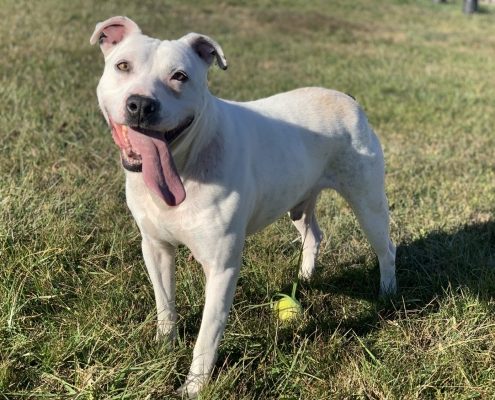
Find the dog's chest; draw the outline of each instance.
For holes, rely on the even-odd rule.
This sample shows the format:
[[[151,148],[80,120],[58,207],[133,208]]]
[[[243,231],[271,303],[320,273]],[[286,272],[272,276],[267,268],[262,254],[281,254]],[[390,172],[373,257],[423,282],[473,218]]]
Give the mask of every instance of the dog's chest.
[[[128,206],[140,230],[142,235],[159,242],[167,242],[173,245],[184,244],[188,247],[199,240],[212,236],[212,232],[223,231],[222,225],[231,218],[224,214],[220,216],[216,206],[208,200],[209,196],[198,196],[196,190],[189,190],[185,201],[176,207],[167,206],[162,200],[150,192],[146,186],[140,173],[126,172],[126,197]],[[227,211],[233,207],[221,207]],[[224,200],[229,204],[229,199]]]
[[[174,244],[182,243],[183,229],[183,213],[174,208],[172,211],[166,207],[161,205],[162,200],[150,193],[144,182],[140,173],[126,172],[126,196],[127,204],[143,236],[159,241],[163,241]]]

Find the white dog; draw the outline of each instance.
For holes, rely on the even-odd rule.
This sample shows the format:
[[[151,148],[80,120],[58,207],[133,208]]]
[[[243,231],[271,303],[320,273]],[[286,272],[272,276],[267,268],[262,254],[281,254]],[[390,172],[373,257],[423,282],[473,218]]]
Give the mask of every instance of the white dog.
[[[210,94],[207,85],[207,70],[215,59],[221,69],[227,69],[227,63],[221,47],[208,36],[192,33],[173,41],[162,41],[143,35],[136,23],[126,17],[113,17],[97,25],[90,42],[99,44],[105,58],[105,68],[97,89],[99,104],[121,153],[121,160],[125,170],[127,203],[142,234],[142,252],[155,292],[158,320],[157,337],[175,337],[175,251],[179,244],[186,245],[203,268],[206,276],[206,289],[203,316],[188,377],[181,390],[193,397],[206,382],[214,366],[218,346],[224,330],[236,287],[246,235],[260,230],[288,211],[304,242],[300,276],[308,280],[313,274],[321,236],[314,211],[318,193],[326,188],[333,188],[346,199],[354,211],[379,260],[382,294],[396,291],[395,264],[395,248],[389,237],[389,220],[387,200],[384,191],[384,164],[381,146],[359,105],[349,95],[321,88],[303,88],[256,101],[241,103],[219,99]]]

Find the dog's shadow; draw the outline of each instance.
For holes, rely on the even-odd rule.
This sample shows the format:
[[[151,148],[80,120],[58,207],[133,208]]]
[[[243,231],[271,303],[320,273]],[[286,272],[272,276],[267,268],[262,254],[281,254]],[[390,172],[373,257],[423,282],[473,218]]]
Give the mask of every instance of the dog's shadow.
[[[401,242],[397,249],[397,274],[399,289],[396,295],[383,298],[378,297],[379,281],[379,267],[365,268],[364,255],[332,271],[324,267],[325,259],[320,260],[314,281],[299,284],[298,295],[306,312],[305,323],[283,328],[277,332],[278,346],[293,346],[303,340],[313,341],[322,335],[330,337],[337,331],[348,338],[354,335],[362,337],[381,328],[384,320],[391,321],[397,320],[412,312],[430,313],[438,310],[444,299],[460,290],[469,291],[483,301],[490,301],[495,294],[495,220],[468,224],[451,231],[435,231],[416,239]],[[239,341],[237,336],[229,340],[225,340],[220,349],[217,365],[221,365],[223,369],[244,359],[248,341]],[[261,334],[256,340],[268,346],[267,338]],[[290,293],[291,285],[287,285],[281,292]],[[297,251],[297,247],[291,246],[291,252]],[[254,353],[260,349],[256,347]]]
[[[377,265],[371,271],[361,266],[361,260],[341,266],[337,272],[327,275],[323,264],[318,270],[314,282],[303,285],[301,289],[303,294],[318,291],[329,294],[342,304],[355,305],[349,318],[334,312],[335,304],[317,305],[317,310],[322,317],[305,328],[307,335],[317,328],[331,334],[336,328],[346,331],[353,331],[357,334],[364,335],[379,328],[381,319],[392,320],[409,308],[416,310],[435,310],[435,305],[441,304],[442,298],[460,290],[468,291],[483,301],[489,301],[495,294],[495,221],[489,221],[467,224],[454,231],[435,231],[416,239],[398,245],[396,258],[398,285],[399,287],[397,295],[384,298],[378,297],[379,270]],[[325,307],[328,313],[321,312]]]

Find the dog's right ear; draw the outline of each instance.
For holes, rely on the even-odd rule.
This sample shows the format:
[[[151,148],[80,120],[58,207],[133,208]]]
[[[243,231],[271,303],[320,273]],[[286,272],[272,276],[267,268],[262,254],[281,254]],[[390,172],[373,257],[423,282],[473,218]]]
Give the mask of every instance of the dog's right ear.
[[[90,44],[93,45],[98,41],[101,49],[104,55],[105,56],[120,42],[127,36],[134,33],[141,33],[141,31],[137,24],[129,18],[121,16],[115,16],[97,24],[93,33],[90,39]]]

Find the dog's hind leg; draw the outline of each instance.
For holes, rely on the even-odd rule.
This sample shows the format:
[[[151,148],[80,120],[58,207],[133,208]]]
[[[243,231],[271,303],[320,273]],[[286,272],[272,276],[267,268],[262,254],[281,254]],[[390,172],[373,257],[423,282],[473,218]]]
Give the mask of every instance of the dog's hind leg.
[[[389,231],[389,217],[388,202],[384,191],[383,172],[383,163],[372,163],[365,166],[365,173],[358,177],[354,176],[352,187],[348,186],[339,191],[349,204],[353,210],[363,230],[378,258],[380,270],[380,295],[394,294],[396,290],[395,260],[396,250],[390,238]]]
[[[318,193],[312,195],[309,199],[300,204],[290,211],[290,216],[293,223],[301,235],[302,245],[302,261],[299,272],[299,276],[301,279],[308,280],[312,277],[315,267],[315,261],[318,254],[319,248],[322,238],[322,234],[318,225],[314,211],[318,194]]]

